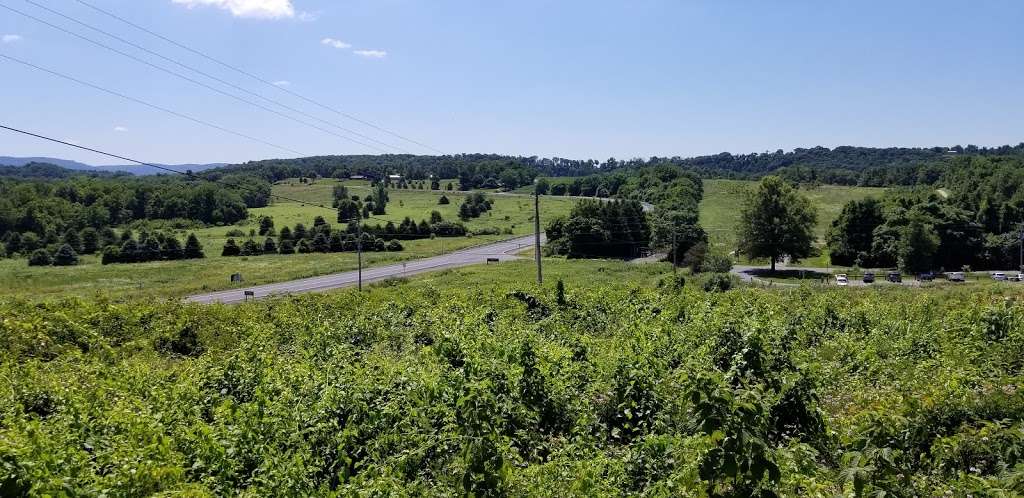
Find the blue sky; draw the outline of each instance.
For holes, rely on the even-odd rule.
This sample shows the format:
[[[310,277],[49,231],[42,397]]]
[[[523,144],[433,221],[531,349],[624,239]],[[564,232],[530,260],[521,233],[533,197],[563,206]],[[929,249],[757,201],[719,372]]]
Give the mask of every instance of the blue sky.
[[[596,159],[761,151],[820,145],[910,146],[1019,144],[1024,138],[1024,36],[1024,1],[697,1],[265,0],[86,0],[126,18],[309,97],[447,153],[484,152]],[[149,161],[164,162],[230,162],[296,155],[208,128],[0,59],[0,122]],[[246,105],[89,44],[0,8],[0,52],[310,155],[377,152]],[[250,90],[411,152],[432,152],[283,94],[110,19],[73,0],[32,0]],[[120,162],[0,132],[0,155],[48,155],[104,164]],[[173,66],[48,13],[23,0],[0,2],[165,66]]]

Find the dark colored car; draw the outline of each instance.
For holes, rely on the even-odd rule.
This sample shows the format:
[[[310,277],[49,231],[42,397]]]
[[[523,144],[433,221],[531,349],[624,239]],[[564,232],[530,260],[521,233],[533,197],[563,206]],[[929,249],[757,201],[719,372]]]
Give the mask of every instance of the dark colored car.
[[[862,279],[864,283],[874,283],[876,279],[876,276],[874,272],[865,272]]]
[[[900,273],[895,271],[891,271],[893,272],[888,272],[887,276],[887,280],[890,282],[895,283],[901,283],[902,281],[902,277]]]
[[[929,282],[934,280],[934,274],[930,272],[925,272],[927,273],[921,273],[918,278],[920,281]]]

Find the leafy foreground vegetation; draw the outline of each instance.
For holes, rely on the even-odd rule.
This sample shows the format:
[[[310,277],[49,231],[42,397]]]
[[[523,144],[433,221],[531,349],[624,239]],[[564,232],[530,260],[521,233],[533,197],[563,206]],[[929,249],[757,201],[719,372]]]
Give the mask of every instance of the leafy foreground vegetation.
[[[879,290],[858,292],[741,289],[722,293],[659,275],[665,265],[640,268],[619,263],[587,263],[603,285],[575,278],[584,263],[554,263],[568,284],[541,289],[521,284],[531,270],[527,264],[500,265],[498,284],[468,284],[478,268],[412,283],[391,282],[363,294],[347,292],[233,307],[91,301],[0,300],[0,329],[5,347],[0,365],[0,494],[141,496],[151,494],[279,496],[418,495],[882,496],[1014,496],[1024,492],[1024,393],[1021,389],[1024,342],[1020,305],[996,292]]]

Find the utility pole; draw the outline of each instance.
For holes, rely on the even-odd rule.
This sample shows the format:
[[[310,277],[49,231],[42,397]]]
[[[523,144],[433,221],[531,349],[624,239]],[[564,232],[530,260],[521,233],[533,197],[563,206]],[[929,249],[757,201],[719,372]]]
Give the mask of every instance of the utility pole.
[[[1019,230],[1020,253],[1019,266],[1019,272],[1024,272],[1024,223],[1021,223]]]
[[[362,290],[362,242],[361,217],[357,217],[357,237],[358,281],[358,291],[361,292]]]
[[[678,262],[678,252],[677,239],[676,241],[677,235],[677,230],[673,225],[672,242],[673,264],[673,274],[676,274],[677,270]]]
[[[537,187],[538,180],[534,180],[535,188],[535,237],[535,257],[537,269],[537,277],[538,285],[542,285],[543,283],[541,248],[541,230],[539,210],[539,191]]]

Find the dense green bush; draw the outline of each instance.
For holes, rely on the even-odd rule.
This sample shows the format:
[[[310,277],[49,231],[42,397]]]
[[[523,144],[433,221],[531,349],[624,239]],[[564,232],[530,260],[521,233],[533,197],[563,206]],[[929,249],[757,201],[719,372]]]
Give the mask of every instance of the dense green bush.
[[[0,491],[3,495],[100,496],[184,495],[189,496],[454,496],[458,495],[663,496],[1021,496],[1024,480],[1024,331],[1021,305],[992,290],[739,290],[710,294],[688,287],[672,292],[629,288],[581,287],[559,305],[558,290],[478,285],[442,292],[430,285],[396,282],[361,293],[349,292],[230,306],[143,302],[0,299]]]

